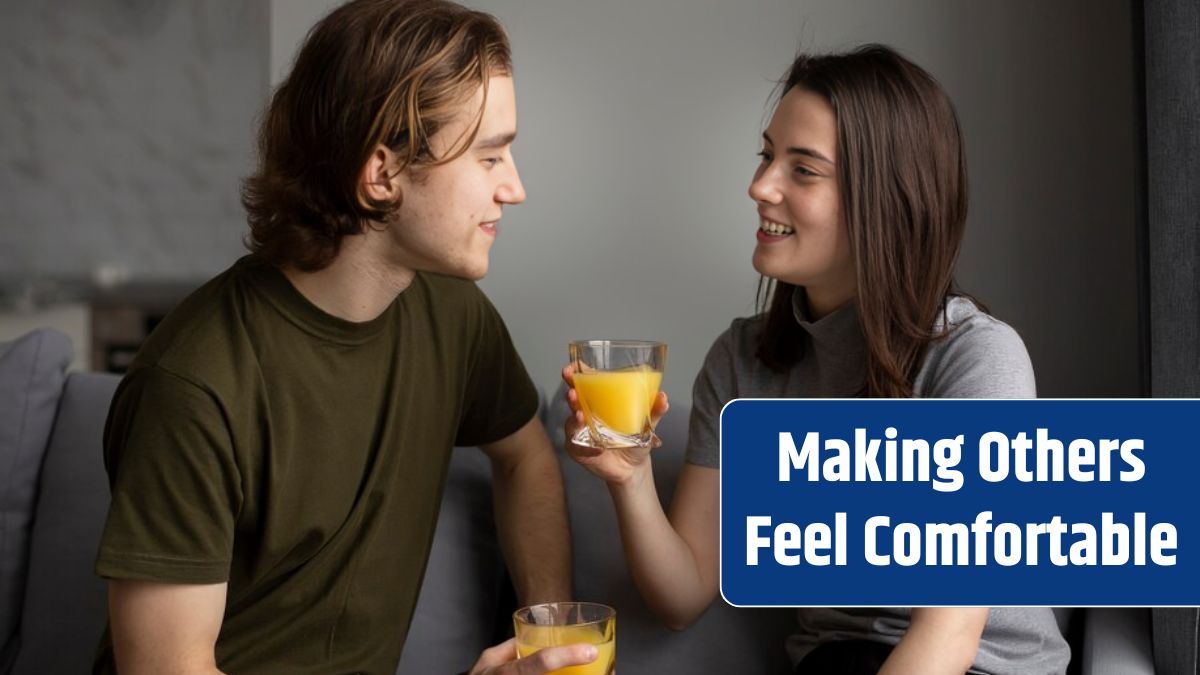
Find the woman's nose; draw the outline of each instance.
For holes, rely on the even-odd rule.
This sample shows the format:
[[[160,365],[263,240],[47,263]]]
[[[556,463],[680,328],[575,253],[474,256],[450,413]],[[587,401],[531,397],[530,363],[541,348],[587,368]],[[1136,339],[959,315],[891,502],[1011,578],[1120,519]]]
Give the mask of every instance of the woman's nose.
[[[777,204],[781,201],[781,193],[773,180],[769,168],[756,173],[749,187],[748,193],[751,199],[758,203]]]

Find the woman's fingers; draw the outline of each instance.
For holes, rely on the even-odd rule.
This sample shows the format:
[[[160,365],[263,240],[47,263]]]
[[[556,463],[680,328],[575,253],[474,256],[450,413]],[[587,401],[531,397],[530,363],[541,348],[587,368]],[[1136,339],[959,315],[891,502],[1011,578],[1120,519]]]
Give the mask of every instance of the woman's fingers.
[[[562,369],[561,375],[568,388],[565,393],[566,399],[572,411],[578,412],[580,409],[578,401],[578,395],[573,385],[574,364],[569,364]]]
[[[564,421],[564,425],[565,445],[568,452],[577,458],[587,458],[594,457],[602,453],[603,450],[587,446],[581,446],[573,442],[574,435],[584,426],[585,419],[582,412],[576,411]]]
[[[656,426],[659,421],[662,417],[669,409],[669,402],[667,394],[661,390],[657,395],[654,401],[650,412],[652,425]]]

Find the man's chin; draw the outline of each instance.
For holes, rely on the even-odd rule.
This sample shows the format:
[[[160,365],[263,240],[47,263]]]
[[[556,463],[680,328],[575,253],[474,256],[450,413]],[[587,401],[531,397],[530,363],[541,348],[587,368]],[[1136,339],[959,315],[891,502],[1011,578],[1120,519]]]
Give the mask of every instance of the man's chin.
[[[489,270],[489,266],[486,261],[481,265],[478,264],[447,269],[440,271],[441,274],[476,282],[482,280],[487,274]]]

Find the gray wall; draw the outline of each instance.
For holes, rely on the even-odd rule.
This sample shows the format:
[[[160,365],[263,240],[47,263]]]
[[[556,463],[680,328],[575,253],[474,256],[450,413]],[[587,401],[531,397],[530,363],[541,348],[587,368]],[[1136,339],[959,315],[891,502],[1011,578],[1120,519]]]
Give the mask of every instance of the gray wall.
[[[239,179],[251,168],[253,119],[268,92],[268,0],[57,0],[53,2],[17,0],[0,3],[0,88],[5,102],[0,108],[0,275],[10,278],[58,276],[89,277],[102,265],[139,279],[203,277],[221,270],[238,253],[245,220],[238,199]]]
[[[724,2],[719,0],[480,1],[475,4],[500,16],[511,32],[515,52],[520,132],[516,152],[530,198],[506,216],[485,287],[507,318],[527,363],[539,383],[553,384],[570,338],[604,336],[659,338],[672,345],[665,387],[676,397],[689,398],[691,381],[711,341],[736,316],[751,313],[757,278],[750,265],[756,216],[746,193],[772,81],[782,75],[799,44],[822,50],[878,40],[899,47],[941,79],[961,110],[972,173],[972,207],[959,281],[1023,334],[1031,353],[1043,396],[1125,396],[1137,394],[1134,204],[1134,132],[1130,11],[1127,1],[941,1],[871,2],[856,0]]]
[[[1134,208],[1134,130],[1129,6],[1126,0],[992,0],[978,1],[761,0],[733,3],[716,0],[477,0],[472,4],[497,14],[510,30],[515,49],[520,130],[516,153],[530,199],[507,211],[493,255],[493,270],[483,285],[503,313],[537,383],[553,387],[569,338],[616,336],[663,339],[672,345],[665,387],[682,401],[710,343],[733,317],[752,313],[757,278],[750,264],[756,218],[746,192],[772,83],[789,63],[798,44],[823,50],[879,40],[899,47],[938,76],[958,104],[966,133],[972,173],[972,212],[959,280],[1022,333],[1030,349],[1044,396],[1124,396],[1137,394]],[[95,239],[90,248],[107,247],[112,239],[154,242],[139,255],[184,266],[209,267],[207,252],[237,251],[240,221],[215,231],[220,246],[190,239],[194,220],[120,217],[139,196],[132,186],[111,199],[95,235],[96,217],[50,224],[62,239]],[[273,82],[286,71],[297,43],[331,0],[271,0],[269,67]],[[226,215],[236,194],[235,170],[187,181],[201,187],[190,200],[220,203]],[[205,92],[220,99],[241,100],[244,85],[237,78]],[[114,150],[142,152],[97,123],[91,131],[109,133]],[[185,90],[184,110],[220,108]],[[154,163],[154,174],[179,170],[175,160]],[[87,261],[84,248],[74,245],[71,260]],[[171,20],[195,21],[191,14],[175,9]],[[53,175],[57,184],[70,184],[71,175]],[[163,124],[156,115],[140,124]],[[0,171],[15,166],[7,155]]]

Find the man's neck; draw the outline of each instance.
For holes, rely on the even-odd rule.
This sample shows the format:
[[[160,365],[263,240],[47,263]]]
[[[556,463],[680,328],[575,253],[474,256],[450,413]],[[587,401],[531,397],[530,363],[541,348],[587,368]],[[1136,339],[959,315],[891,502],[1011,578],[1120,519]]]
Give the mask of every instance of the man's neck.
[[[388,236],[369,227],[364,234],[346,237],[342,241],[339,254],[329,266],[315,272],[305,272],[288,267],[282,271],[295,288],[311,303],[326,313],[344,320],[357,323],[369,321],[381,315],[387,308],[411,283],[415,275],[414,271],[387,259],[381,253],[387,249],[383,242],[375,239]]]

